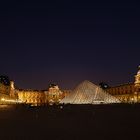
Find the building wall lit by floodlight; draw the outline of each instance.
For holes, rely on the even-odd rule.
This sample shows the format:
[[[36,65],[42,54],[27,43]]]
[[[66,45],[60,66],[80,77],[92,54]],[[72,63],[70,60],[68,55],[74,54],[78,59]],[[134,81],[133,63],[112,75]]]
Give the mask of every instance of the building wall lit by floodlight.
[[[133,83],[124,84],[117,86],[111,87],[106,89],[107,92],[119,99],[124,103],[135,102],[140,102],[140,67],[135,77],[135,82]]]
[[[67,97],[68,96],[75,91],[71,90],[59,90],[61,89],[57,86],[59,85],[51,84],[47,90],[29,90],[19,89],[15,88],[14,83],[13,81],[9,81],[8,77],[6,76],[0,76],[0,104],[18,103],[31,104],[41,105],[42,104],[59,104],[63,98]],[[140,66],[139,69],[135,77],[135,81],[134,83],[124,84],[117,86],[113,87],[109,87],[106,89],[104,89],[106,93],[108,93],[112,96],[113,96],[120,101],[124,103],[139,102],[140,102]],[[83,97],[84,96],[80,93],[79,92],[79,96],[75,96],[75,98]],[[85,97],[89,95],[86,91],[82,93],[86,93],[85,96]],[[94,90],[90,90],[91,95],[95,93],[91,93],[91,91],[95,91]],[[78,100],[80,99],[76,99],[74,100]]]

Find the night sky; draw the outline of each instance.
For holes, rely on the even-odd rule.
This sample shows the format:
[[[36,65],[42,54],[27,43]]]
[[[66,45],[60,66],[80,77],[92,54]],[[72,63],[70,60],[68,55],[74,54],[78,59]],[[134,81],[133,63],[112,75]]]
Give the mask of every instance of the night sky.
[[[64,89],[71,89],[84,80],[89,80],[96,84],[103,81],[108,83],[110,85],[115,85],[134,81],[134,76],[140,63],[140,5],[137,3],[107,3],[106,1],[98,3],[96,2],[69,1],[57,1],[59,0],[42,3],[35,2],[21,3],[9,3],[1,4],[0,13],[0,65],[1,63],[0,72],[1,75],[5,74],[15,81],[15,85],[20,88],[46,89],[49,83],[55,83]]]

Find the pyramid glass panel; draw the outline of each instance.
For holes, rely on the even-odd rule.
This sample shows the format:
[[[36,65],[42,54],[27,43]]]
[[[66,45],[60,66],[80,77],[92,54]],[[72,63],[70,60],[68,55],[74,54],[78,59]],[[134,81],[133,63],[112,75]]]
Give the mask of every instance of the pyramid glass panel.
[[[68,104],[98,104],[102,103],[103,104],[116,103],[120,103],[120,101],[116,98],[112,96],[103,90],[98,86],[97,86],[92,83],[88,81],[85,81],[83,82],[79,85],[67,96],[63,99],[62,99],[61,103]]]

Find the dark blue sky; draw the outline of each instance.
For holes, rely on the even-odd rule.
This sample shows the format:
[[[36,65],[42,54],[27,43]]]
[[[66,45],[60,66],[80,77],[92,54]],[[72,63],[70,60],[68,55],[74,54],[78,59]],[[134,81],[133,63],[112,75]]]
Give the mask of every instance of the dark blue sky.
[[[0,54],[1,65],[0,74],[5,74],[15,81],[17,86],[21,88],[26,88],[43,89],[47,88],[50,82],[54,82],[60,85],[61,88],[72,88],[84,79],[89,80],[96,84],[102,81],[104,81],[111,85],[121,84],[122,83],[133,82],[135,73],[137,72],[137,68],[140,63],[140,7],[139,3],[112,3],[102,2],[98,3],[94,2],[90,2],[74,1],[76,2],[57,1],[41,3],[35,2],[3,4],[0,10],[0,16],[1,20],[0,25],[0,48],[1,56]]]

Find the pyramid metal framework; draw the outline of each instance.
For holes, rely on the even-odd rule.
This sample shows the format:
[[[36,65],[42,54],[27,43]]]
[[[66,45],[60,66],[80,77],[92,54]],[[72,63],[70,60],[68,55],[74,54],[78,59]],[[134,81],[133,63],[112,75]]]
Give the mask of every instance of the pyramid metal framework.
[[[83,82],[76,87],[70,94],[63,99],[62,98],[61,103],[68,104],[102,104],[100,103],[104,104],[115,103],[120,103],[120,99],[119,101],[116,97],[112,96],[100,88],[99,86],[95,85],[92,83],[88,81],[85,81]]]

